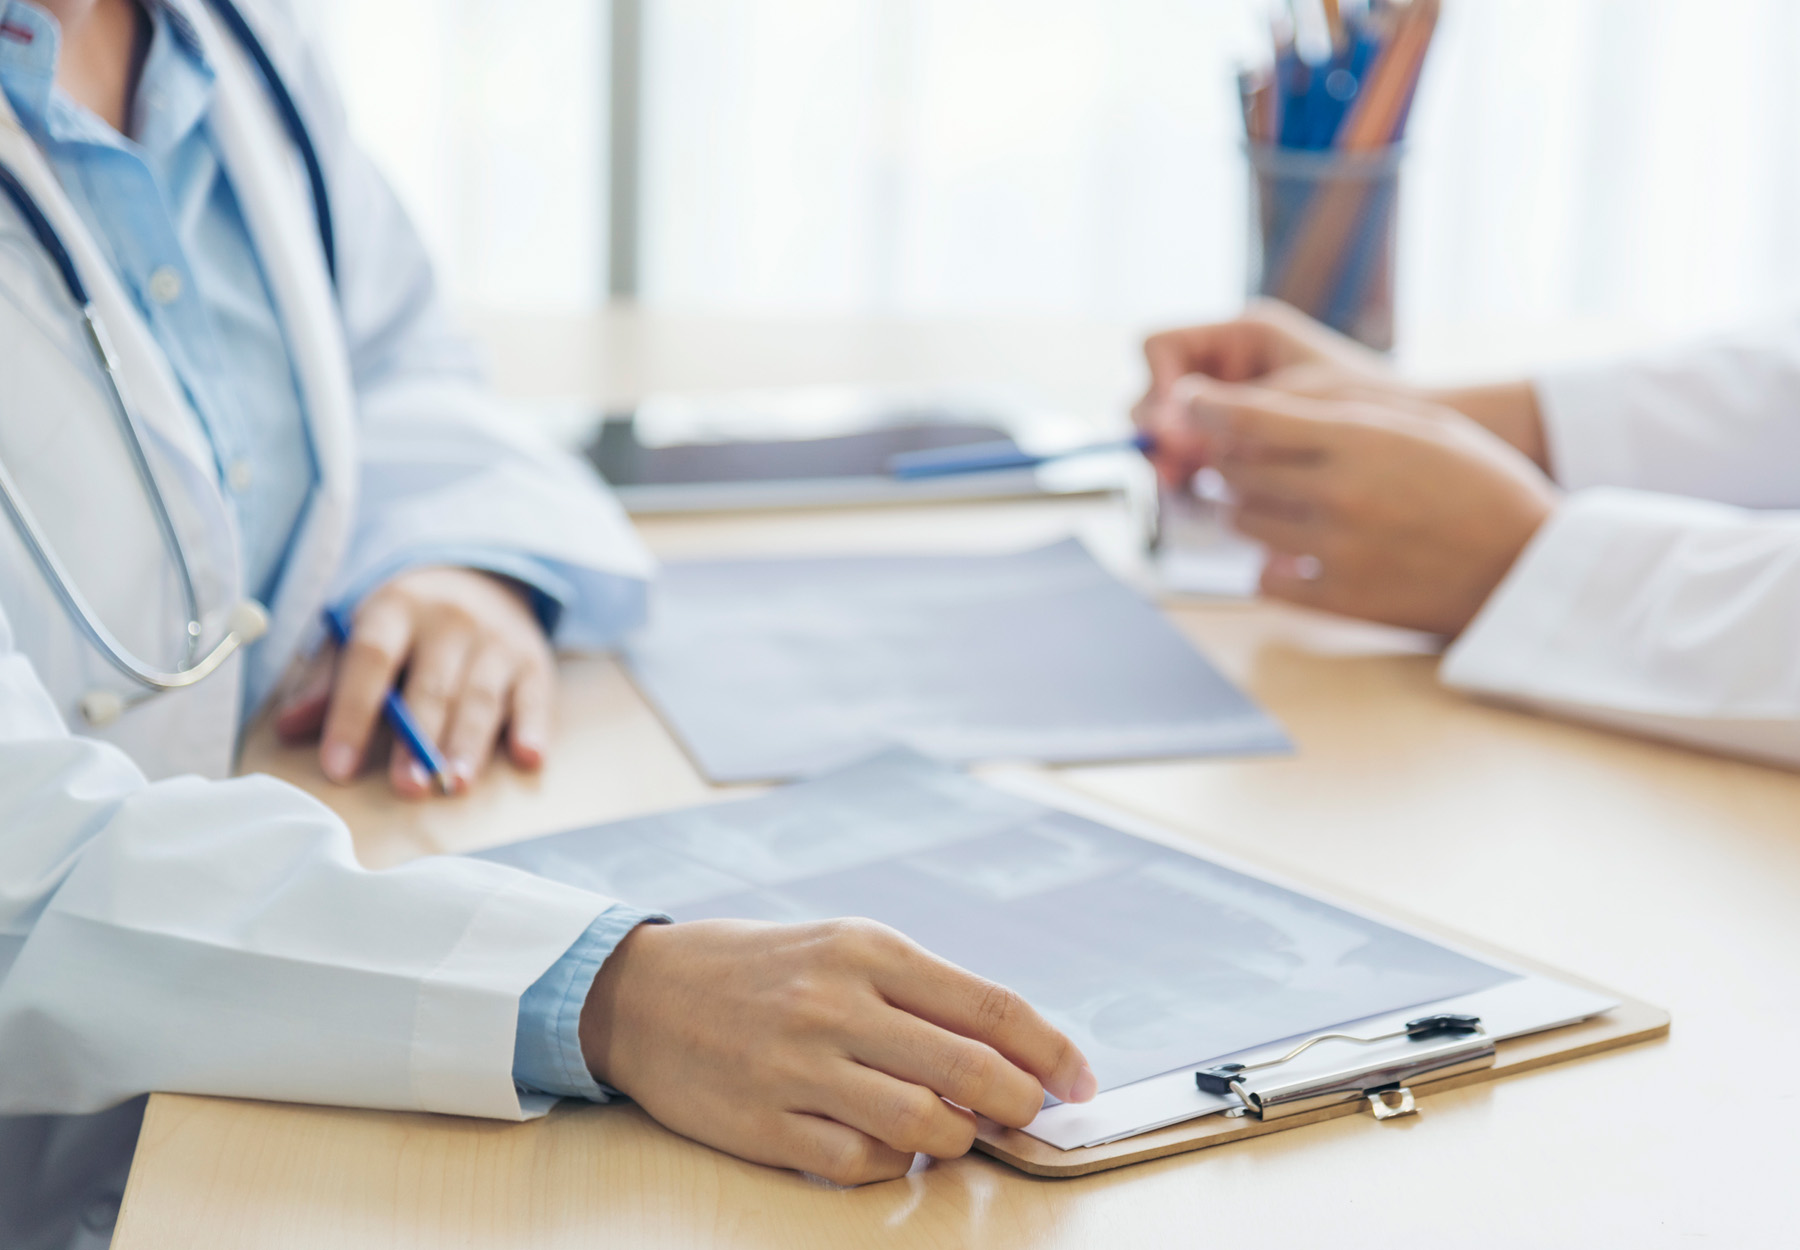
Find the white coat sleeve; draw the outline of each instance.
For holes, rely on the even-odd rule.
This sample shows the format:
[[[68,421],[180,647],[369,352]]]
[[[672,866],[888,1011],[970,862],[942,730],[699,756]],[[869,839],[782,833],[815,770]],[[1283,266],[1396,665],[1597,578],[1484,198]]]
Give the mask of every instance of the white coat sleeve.
[[[149,784],[127,756],[105,743],[69,735],[31,665],[0,618],[0,1057],[0,1115],[94,1112],[148,1091],[168,1091],[517,1119],[542,1109],[547,1099],[521,1099],[512,1081],[518,999],[612,903],[606,898],[481,861],[437,857],[376,873],[356,865],[347,831],[332,813],[293,787],[261,776],[220,782],[181,777]]]
[[[1800,509],[1800,316],[1752,332],[1605,366],[1554,371],[1535,380],[1552,471],[1560,484],[1573,491],[1595,486],[1618,486],[1711,500],[1757,509]]]
[[[297,67],[302,104],[326,169],[337,239],[339,296],[359,413],[360,475],[356,524],[333,598],[368,588],[384,574],[442,553],[482,550],[528,559],[552,570],[560,603],[555,641],[569,647],[604,647],[641,620],[653,564],[618,503],[593,471],[550,444],[486,389],[471,345],[454,329],[422,242],[383,176],[349,133],[338,92],[312,41],[302,38],[288,51]]]
[[[1643,734],[1800,767],[1800,512],[1759,512],[1663,494],[1600,487],[1574,492],[1561,504],[1442,662],[1441,678],[1453,687]]]

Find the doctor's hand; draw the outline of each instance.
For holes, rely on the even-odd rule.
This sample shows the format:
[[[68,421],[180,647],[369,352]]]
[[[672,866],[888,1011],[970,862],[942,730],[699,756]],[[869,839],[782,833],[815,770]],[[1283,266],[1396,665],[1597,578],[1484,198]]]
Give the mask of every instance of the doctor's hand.
[[[964,1155],[975,1140],[975,1113],[1021,1128],[1037,1115],[1046,1089],[1065,1101],[1085,1101],[1095,1094],[1096,1082],[1077,1048],[1014,993],[935,957],[891,929],[863,919],[787,925],[725,920],[638,926],[603,963],[579,1021],[583,1052],[595,1078],[624,1092],[673,1131],[755,1162],[801,1170],[848,1186],[903,1176],[917,1152],[946,1158]]]
[[[1232,490],[1235,527],[1270,550],[1260,587],[1269,596],[1344,614],[1449,635],[1458,634],[1476,614],[1558,502],[1558,490],[1528,458],[1485,428],[1451,410],[1424,404],[1313,399],[1260,388],[1189,379],[1182,418],[1209,447],[1215,466]]]
[[[428,567],[401,573],[370,594],[356,610],[349,644],[277,713],[276,728],[285,740],[298,740],[319,732],[321,769],[334,781],[348,783],[362,770],[388,691],[398,682],[420,728],[439,746],[461,791],[486,768],[503,733],[509,758],[523,770],[540,766],[553,714],[555,678],[551,647],[522,587],[494,575],[464,568]],[[417,798],[431,792],[431,779],[403,743],[394,742],[388,762],[389,779],[396,793]]]

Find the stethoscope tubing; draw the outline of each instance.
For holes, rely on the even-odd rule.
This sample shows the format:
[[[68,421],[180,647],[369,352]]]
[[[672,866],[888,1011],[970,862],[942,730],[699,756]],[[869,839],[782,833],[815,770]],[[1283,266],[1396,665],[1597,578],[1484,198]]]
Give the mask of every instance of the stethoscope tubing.
[[[232,611],[226,635],[204,655],[199,654],[203,625],[192,567],[140,437],[112,344],[69,249],[34,197],[12,171],[0,163],[0,190],[14,204],[59,274],[79,315],[108,392],[109,407],[152,511],[161,540],[176,571],[186,614],[183,663],[175,669],[164,669],[144,662],[123,645],[96,615],[60,561],[4,463],[0,461],[0,505],[70,620],[114,669],[154,693],[193,686],[217,670],[235,652],[266,632],[268,618],[261,606],[245,600]],[[325,264],[334,286],[337,280],[335,235],[323,167],[297,106],[257,36],[231,0],[207,0],[217,17],[255,64],[306,167]],[[83,711],[96,724],[116,717],[124,701],[110,698],[93,704],[107,710],[96,714],[84,698]]]
[[[316,225],[328,274],[334,286],[337,282],[337,261],[334,223],[323,165],[298,106],[259,38],[232,0],[207,0],[214,13],[257,67],[284,126],[305,167],[314,205]]]
[[[242,645],[253,639],[234,628],[206,655],[177,670],[162,670],[143,663],[111,633],[89,606],[43,534],[30,510],[25,505],[9,472],[0,461],[0,510],[4,510],[39,570],[63,606],[66,614],[112,666],[139,684],[159,690],[174,690],[195,684],[213,672]],[[189,620],[189,657],[195,649],[195,632],[198,622]]]

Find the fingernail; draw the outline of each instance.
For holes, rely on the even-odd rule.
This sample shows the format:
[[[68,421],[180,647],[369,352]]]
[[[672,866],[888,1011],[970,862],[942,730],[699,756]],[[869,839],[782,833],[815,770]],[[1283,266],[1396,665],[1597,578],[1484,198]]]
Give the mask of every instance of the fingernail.
[[[408,763],[405,771],[408,782],[416,789],[423,790],[429,788],[430,778],[428,771],[419,761],[413,760]]]
[[[323,745],[321,752],[321,767],[328,778],[339,783],[350,781],[356,764],[356,753],[352,747],[343,742],[330,742]]]
[[[1088,1101],[1095,1097],[1098,1091],[1097,1079],[1089,1066],[1084,1063],[1071,1087],[1069,1096],[1065,1101],[1079,1103]]]
[[[472,761],[461,758],[454,758],[449,762],[448,769],[458,792],[468,788],[474,781],[476,774],[476,766]]]

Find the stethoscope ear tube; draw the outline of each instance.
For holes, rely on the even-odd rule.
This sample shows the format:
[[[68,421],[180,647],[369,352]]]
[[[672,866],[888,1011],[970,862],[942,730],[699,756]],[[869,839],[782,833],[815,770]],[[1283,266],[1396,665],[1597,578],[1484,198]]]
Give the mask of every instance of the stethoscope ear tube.
[[[72,258],[56,231],[35,200],[8,168],[0,163],[0,187],[18,210],[40,245],[56,267],[74,304],[83,310],[92,303]]]

